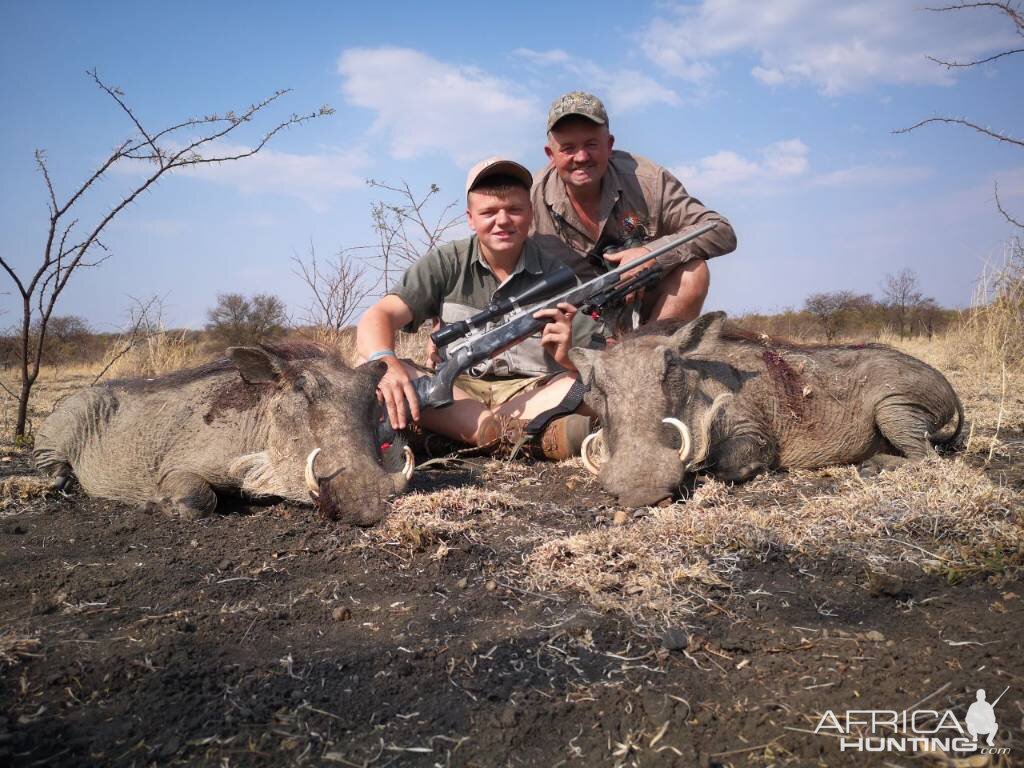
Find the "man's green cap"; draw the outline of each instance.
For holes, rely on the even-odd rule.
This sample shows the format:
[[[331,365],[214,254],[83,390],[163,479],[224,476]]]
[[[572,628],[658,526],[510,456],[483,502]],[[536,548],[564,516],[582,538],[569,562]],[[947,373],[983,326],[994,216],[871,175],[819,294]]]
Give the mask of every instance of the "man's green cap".
[[[547,124],[548,132],[563,118],[574,115],[582,116],[600,125],[608,125],[608,115],[602,102],[594,95],[580,91],[572,91],[561,96],[552,103],[549,112]]]

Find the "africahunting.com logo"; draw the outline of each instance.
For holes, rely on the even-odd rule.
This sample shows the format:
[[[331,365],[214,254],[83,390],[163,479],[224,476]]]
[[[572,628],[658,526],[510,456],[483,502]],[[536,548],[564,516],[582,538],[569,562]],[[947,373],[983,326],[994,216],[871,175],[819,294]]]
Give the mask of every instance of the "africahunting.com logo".
[[[995,707],[1009,689],[1008,686],[993,702],[988,702],[985,689],[976,690],[975,699],[961,721],[952,710],[911,709],[900,712],[893,710],[848,710],[838,714],[832,710],[825,711],[812,733],[839,738],[840,751],[874,752],[978,752],[982,754],[1005,754],[1010,751],[1008,747],[996,747],[994,742],[998,729]]]

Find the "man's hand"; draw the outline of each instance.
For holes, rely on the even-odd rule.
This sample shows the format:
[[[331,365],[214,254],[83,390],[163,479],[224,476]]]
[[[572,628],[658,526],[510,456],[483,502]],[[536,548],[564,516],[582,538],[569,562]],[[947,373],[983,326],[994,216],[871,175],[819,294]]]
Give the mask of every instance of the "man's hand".
[[[644,256],[650,252],[650,249],[641,246],[611,253],[605,253],[603,256],[605,260],[617,266],[627,264]],[[621,276],[623,280],[633,277],[650,264],[645,264],[634,270],[628,271]]]
[[[604,258],[608,261],[616,265],[627,264],[648,254],[651,250],[642,246],[632,248],[617,252],[604,254]],[[653,262],[648,262],[632,270],[630,270],[620,276],[620,283],[624,282],[639,274],[645,269],[649,268]],[[643,296],[642,288],[639,292],[635,291],[626,296],[625,301],[628,304],[633,302],[642,300]]]
[[[577,312],[576,306],[563,302],[558,304],[556,308],[541,309],[532,315],[537,319],[548,318],[552,320],[542,328],[541,343],[546,352],[560,365],[567,370],[576,371],[575,367],[569,359],[568,352],[572,345],[572,321]]]
[[[391,425],[396,429],[405,429],[409,423],[409,413],[412,421],[418,421],[420,417],[420,411],[419,402],[412,384],[412,380],[402,363],[394,355],[382,358],[388,366],[388,371],[380,381],[377,388],[378,398],[386,407]]]

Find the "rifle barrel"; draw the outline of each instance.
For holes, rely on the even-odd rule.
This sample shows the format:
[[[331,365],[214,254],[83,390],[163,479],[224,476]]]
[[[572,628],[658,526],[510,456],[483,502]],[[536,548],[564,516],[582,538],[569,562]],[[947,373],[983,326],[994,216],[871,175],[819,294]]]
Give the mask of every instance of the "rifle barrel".
[[[673,250],[679,246],[696,238],[716,228],[719,222],[711,222],[699,228],[692,230],[639,258],[610,270],[605,274],[620,274],[629,271]]]

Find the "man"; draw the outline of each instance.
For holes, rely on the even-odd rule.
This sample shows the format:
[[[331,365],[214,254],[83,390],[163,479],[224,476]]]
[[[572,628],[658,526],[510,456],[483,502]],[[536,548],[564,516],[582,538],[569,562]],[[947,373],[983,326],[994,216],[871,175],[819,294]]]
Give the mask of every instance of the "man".
[[[989,747],[994,746],[994,739],[998,732],[998,726],[994,711],[994,704],[989,704],[986,700],[986,693],[984,689],[979,689],[976,693],[976,700],[968,709],[965,720],[969,734],[977,744],[979,735],[987,736],[986,742]]]
[[[550,319],[540,334],[500,353],[481,369],[456,378],[455,403],[443,409],[421,409],[411,381],[429,372],[395,356],[394,346],[396,331],[414,332],[428,318],[439,317],[444,323],[465,319],[483,309],[496,298],[514,297],[546,275],[563,267],[558,259],[545,253],[528,236],[533,214],[530,199],[531,174],[524,166],[508,160],[491,158],[476,165],[467,175],[467,219],[474,236],[432,250],[406,272],[399,284],[366,312],[357,327],[356,347],[363,360],[381,360],[389,367],[377,390],[394,428],[404,429],[412,420],[429,430],[468,444],[484,447],[521,443],[526,425],[563,404],[576,380],[575,368],[568,358],[568,350],[574,345],[573,326],[576,308],[567,304],[537,312],[535,317]],[[562,459],[578,454],[580,444],[589,431],[589,417],[573,413],[551,421],[540,436],[539,449],[547,458]],[[578,318],[576,343],[587,343],[595,328],[587,318]]]
[[[644,320],[692,320],[700,314],[711,280],[706,260],[735,250],[737,238],[727,220],[689,195],[679,181],[665,169],[644,158],[615,149],[604,104],[591,94],[574,90],[553,102],[549,111],[545,151],[550,163],[533,185],[534,235],[540,245],[560,257],[585,279],[607,269],[601,262],[601,254],[607,246],[620,247],[631,239],[645,244],[603,255],[608,263],[626,264],[692,228],[715,220],[717,228],[656,260],[666,269],[660,284],[646,290],[640,317]]]

